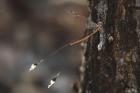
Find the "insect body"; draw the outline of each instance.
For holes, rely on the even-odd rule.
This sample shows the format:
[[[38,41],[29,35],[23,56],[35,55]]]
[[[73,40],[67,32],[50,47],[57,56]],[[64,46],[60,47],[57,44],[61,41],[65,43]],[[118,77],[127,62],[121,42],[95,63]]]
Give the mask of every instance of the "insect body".
[[[35,64],[32,64],[29,70],[29,72],[33,70],[37,67],[37,66],[36,62]]]

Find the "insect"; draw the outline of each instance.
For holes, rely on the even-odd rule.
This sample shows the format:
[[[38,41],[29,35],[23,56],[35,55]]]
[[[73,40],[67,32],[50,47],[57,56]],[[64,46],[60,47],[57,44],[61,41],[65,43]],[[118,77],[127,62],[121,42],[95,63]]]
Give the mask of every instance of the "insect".
[[[57,79],[60,75],[60,72],[56,74],[57,75],[53,77],[50,81],[48,87],[49,88],[53,85],[54,85]]]
[[[29,72],[33,71],[38,65],[39,64],[43,62],[45,60],[43,59],[42,59],[37,63],[32,64],[29,70]]]
[[[100,31],[101,27],[101,25],[97,25],[95,31],[93,31],[89,34],[88,35],[83,37],[79,39],[68,43],[61,47],[57,49],[55,50],[57,51],[52,52],[47,58],[52,56],[59,52],[61,50],[68,46],[72,46],[80,43],[88,39],[95,34]],[[40,60],[38,63],[32,64],[29,70],[29,72],[33,71],[37,66],[43,62],[44,62],[46,57],[45,58]]]

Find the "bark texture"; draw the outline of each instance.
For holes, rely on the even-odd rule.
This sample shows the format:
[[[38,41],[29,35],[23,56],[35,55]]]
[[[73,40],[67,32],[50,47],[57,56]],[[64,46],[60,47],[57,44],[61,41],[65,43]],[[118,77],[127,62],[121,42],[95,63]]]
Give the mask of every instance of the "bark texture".
[[[88,0],[89,6],[89,13],[90,11],[89,17],[87,22],[87,26],[86,33],[91,32],[89,31],[94,31],[95,26],[95,22],[96,24],[100,24],[102,25],[101,30],[88,40],[84,47],[85,49],[85,54],[83,58],[83,62],[81,66],[81,88],[79,92],[80,93],[139,93],[140,83],[140,55],[139,40],[137,32],[136,33],[137,22],[135,18],[135,14],[136,12],[134,7],[135,5],[135,0]]]

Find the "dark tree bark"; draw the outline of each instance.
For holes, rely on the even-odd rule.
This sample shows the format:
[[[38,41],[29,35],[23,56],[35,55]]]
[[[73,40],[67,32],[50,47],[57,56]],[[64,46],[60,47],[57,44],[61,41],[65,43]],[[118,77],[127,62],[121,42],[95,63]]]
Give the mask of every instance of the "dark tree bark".
[[[102,24],[102,26],[100,30],[101,31],[97,33],[92,37],[84,44],[85,54],[83,58],[83,62],[81,68],[82,73],[81,74],[81,88],[79,92],[82,93],[139,93],[140,83],[140,51],[138,38],[136,30],[137,25],[137,21],[134,17],[135,13],[135,0],[88,0],[89,4],[89,13],[90,11],[89,17],[87,22],[87,26],[86,33],[93,31],[96,26],[95,23],[98,24]]]

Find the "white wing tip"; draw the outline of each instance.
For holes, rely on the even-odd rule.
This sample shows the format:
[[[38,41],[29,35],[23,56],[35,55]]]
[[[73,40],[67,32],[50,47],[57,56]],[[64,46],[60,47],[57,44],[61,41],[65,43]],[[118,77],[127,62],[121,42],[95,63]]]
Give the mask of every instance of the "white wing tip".
[[[54,82],[56,81],[51,80],[48,86],[48,88],[49,88],[56,83]]]
[[[48,85],[48,88],[52,87],[50,86],[52,85]]]

